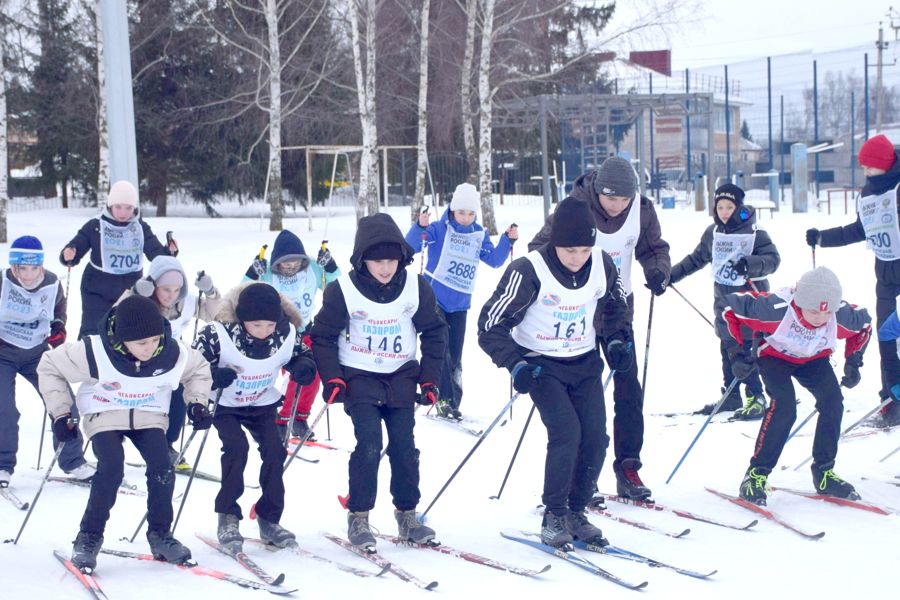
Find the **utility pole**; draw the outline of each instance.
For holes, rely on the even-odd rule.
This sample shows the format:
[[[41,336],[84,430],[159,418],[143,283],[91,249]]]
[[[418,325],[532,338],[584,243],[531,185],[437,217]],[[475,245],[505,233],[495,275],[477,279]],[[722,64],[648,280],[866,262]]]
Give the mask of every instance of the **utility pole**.
[[[875,129],[876,133],[880,133],[882,124],[883,106],[883,84],[882,80],[883,62],[883,51],[886,47],[883,37],[883,28],[880,21],[879,26],[877,46],[876,79],[876,125]]]

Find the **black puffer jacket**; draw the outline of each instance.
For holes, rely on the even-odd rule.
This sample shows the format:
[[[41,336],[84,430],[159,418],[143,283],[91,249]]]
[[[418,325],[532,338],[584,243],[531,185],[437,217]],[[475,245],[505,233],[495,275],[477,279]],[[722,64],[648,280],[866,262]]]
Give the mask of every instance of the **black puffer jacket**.
[[[324,290],[322,307],[317,314],[310,334],[313,342],[313,352],[322,382],[341,377],[347,384],[346,403],[360,402],[397,407],[412,406],[415,400],[417,383],[438,382],[447,343],[447,325],[439,314],[432,289],[423,277],[407,271],[405,267],[412,262],[414,251],[405,241],[400,229],[389,215],[377,214],[361,221],[356,234],[353,254],[350,260],[353,267],[349,274],[350,281],[367,299],[380,303],[389,303],[399,297],[409,277],[417,277],[419,297],[418,309],[411,319],[420,338],[420,361],[410,361],[392,373],[383,374],[342,366],[339,360],[338,341],[348,326],[349,316],[340,283],[334,281]],[[363,258],[366,250],[380,243],[396,243],[400,245],[403,257],[393,278],[386,284],[381,284],[367,271]]]

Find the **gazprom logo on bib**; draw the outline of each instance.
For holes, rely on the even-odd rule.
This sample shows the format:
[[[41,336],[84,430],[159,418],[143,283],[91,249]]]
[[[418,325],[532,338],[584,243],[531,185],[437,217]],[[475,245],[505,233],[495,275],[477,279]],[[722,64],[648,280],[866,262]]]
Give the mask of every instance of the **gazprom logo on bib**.
[[[368,315],[366,311],[360,310],[356,310],[358,311],[353,311],[351,314],[351,318],[355,320],[364,320],[368,318]]]
[[[115,391],[121,388],[121,383],[113,381],[111,382],[101,382],[100,384],[102,388],[108,391]]]
[[[541,302],[544,306],[555,306],[559,304],[561,300],[559,296],[551,293],[547,293],[542,297]]]

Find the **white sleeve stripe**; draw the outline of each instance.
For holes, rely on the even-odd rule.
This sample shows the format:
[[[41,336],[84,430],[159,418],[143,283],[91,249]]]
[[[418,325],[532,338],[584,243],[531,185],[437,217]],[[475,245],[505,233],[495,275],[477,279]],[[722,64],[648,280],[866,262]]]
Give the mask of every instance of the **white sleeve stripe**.
[[[485,324],[484,330],[486,331],[492,328],[502,315],[505,310],[517,294],[522,280],[522,274],[514,270],[510,273],[510,278],[504,291],[488,312],[488,319]]]

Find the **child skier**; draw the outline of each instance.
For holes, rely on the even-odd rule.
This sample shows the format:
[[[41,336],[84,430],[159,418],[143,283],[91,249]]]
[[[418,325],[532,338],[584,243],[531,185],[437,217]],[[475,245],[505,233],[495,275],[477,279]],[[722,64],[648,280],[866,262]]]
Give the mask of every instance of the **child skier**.
[[[16,375],[21,375],[38,390],[37,365],[48,347],[55,348],[66,341],[66,299],[57,276],[43,268],[44,252],[41,242],[33,236],[22,236],[13,241],[9,254],[10,268],[0,273],[0,487],[8,486],[17,462],[19,412],[15,400]],[[83,440],[79,435],[75,440],[65,443],[58,460],[61,469],[78,480],[89,480],[96,470],[86,463],[82,452]],[[54,434],[53,445],[55,450],[60,443]]]
[[[304,327],[299,333],[306,347],[312,347],[309,331],[316,311],[316,292],[338,278],[341,273],[330,252],[324,244],[320,247],[316,260],[312,262],[299,238],[289,230],[284,230],[276,237],[270,263],[265,258],[256,257],[245,275],[245,280],[261,281],[273,285],[275,289],[293,302],[301,314]],[[275,419],[282,439],[286,438],[288,422],[293,414],[295,419],[290,423],[291,435],[302,439],[309,431],[307,421],[313,404],[320,387],[320,380],[317,372],[315,379],[298,391],[297,381],[290,379],[284,395],[285,399]],[[310,433],[310,440],[315,438]],[[295,410],[294,401],[298,404]]]
[[[414,403],[434,404],[439,397],[438,379],[446,345],[446,325],[437,311],[433,292],[427,281],[404,268],[412,262],[413,249],[405,242],[401,231],[389,215],[382,213],[360,219],[358,224],[351,261],[352,271],[325,289],[322,308],[316,316],[312,331],[315,358],[323,380],[325,400],[345,403],[345,412],[351,417],[357,442],[349,462],[348,538],[353,545],[374,552],[375,542],[368,520],[369,512],[375,505],[382,438],[382,420],[388,432],[387,452],[391,467],[391,491],[400,538],[426,544],[436,536],[434,530],[417,522],[415,509],[420,499],[419,482],[419,451],[415,448],[414,431]],[[417,333],[420,339],[421,365],[416,359]],[[417,383],[422,395],[415,394]]]
[[[409,245],[422,251],[429,249],[425,277],[432,286],[439,309],[448,326],[448,347],[443,364],[439,386],[443,394],[436,407],[439,415],[459,420],[463,417],[459,409],[463,392],[461,363],[466,327],[466,321],[479,263],[483,262],[494,268],[500,267],[511,253],[513,244],[518,238],[518,228],[513,224],[501,235],[496,248],[476,219],[480,201],[479,193],[473,185],[464,182],[456,187],[449,206],[438,222],[430,223],[428,213],[422,213],[404,238]]]
[[[151,260],[159,255],[177,256],[178,249],[174,238],[168,241],[167,246],[163,246],[140,216],[137,191],[129,181],[118,181],[111,187],[107,200],[107,204],[100,216],[87,221],[60,253],[60,262],[67,267],[77,265],[85,254],[90,252],[90,258],[81,279],[82,317],[78,338],[99,332],[100,321],[125,290],[131,287],[141,277],[144,255]]]
[[[868,139],[860,148],[858,159],[866,177],[866,183],[857,202],[857,220],[850,225],[823,230],[809,229],[806,233],[807,243],[815,250],[815,246],[830,247],[843,246],[861,241],[875,254],[876,298],[876,319],[878,327],[882,326],[890,314],[898,308],[897,298],[900,293],[900,203],[897,196],[897,189],[900,184],[900,161],[892,143],[885,135],[881,134]],[[881,389],[879,393],[882,400],[889,398],[891,388],[900,383],[900,358],[893,343],[879,341],[881,377]],[[883,407],[881,415],[883,424],[889,426],[900,424],[900,403],[893,402]]]
[[[571,196],[587,203],[597,225],[596,243],[611,256],[619,269],[620,284],[627,295],[629,332],[628,339],[633,339],[632,325],[634,314],[631,269],[635,258],[642,267],[647,288],[656,296],[665,293],[671,269],[668,244],[662,239],[659,221],[651,201],[639,193],[637,176],[629,161],[620,157],[610,157],[603,162],[599,170],[586,173],[576,179]],[[614,409],[613,438],[615,458],[613,466],[617,481],[617,493],[621,496],[642,500],[651,497],[651,490],[643,483],[638,472],[642,465],[640,458],[644,435],[643,403],[644,399],[636,368],[626,371],[617,371],[614,377]],[[528,246],[529,251],[537,249],[549,240],[553,215]],[[602,347],[609,363],[610,358],[606,342],[607,332],[600,331]]]
[[[627,318],[628,308],[613,259],[595,243],[594,219],[587,204],[571,197],[557,205],[547,245],[514,261],[507,269],[489,301],[483,306],[479,318],[479,344],[497,365],[510,370],[516,392],[530,395],[548,432],[542,501],[545,507],[540,538],[546,544],[561,548],[576,538],[599,545],[608,545],[600,530],[589,522],[584,511],[595,489],[608,446],[602,377],[603,362],[598,351],[598,331],[604,331],[609,367],[619,373],[633,370],[634,357]]]
[[[793,288],[786,288],[771,294],[735,293],[726,296],[727,303],[720,326],[720,337],[725,342],[735,378],[744,379],[758,367],[771,402],[759,431],[750,465],[740,486],[740,497],[765,506],[767,478],[776,465],[796,416],[796,397],[792,377],[813,394],[819,414],[813,444],[813,482],[817,493],[844,498],[859,499],[854,487],[833,473],[843,411],[843,397],[839,386],[854,388],[859,382],[863,355],[871,333],[871,320],[866,310],[843,302],[841,285],[836,275],[824,266],[804,274]],[[828,359],[836,349],[838,339],[845,339],[844,376],[839,384]],[[756,357],[749,354],[744,345],[748,331],[760,338]]]
[[[210,276],[204,273],[198,274],[195,284],[202,294],[190,294],[187,282],[187,277],[178,259],[167,255],[159,255],[152,260],[148,269],[148,275],[138,280],[132,289],[127,290],[122,294],[123,299],[135,293],[148,298],[157,306],[161,315],[169,322],[173,339],[181,341],[183,333],[195,316],[205,321],[211,321],[218,312],[221,302],[221,295],[214,285]],[[183,400],[183,387],[179,386],[172,394],[169,415],[169,424],[166,434],[170,455],[173,461],[177,458],[179,453],[174,449],[174,443],[179,439],[184,423],[186,406]],[[188,467],[183,461],[178,467]],[[198,297],[200,303],[197,309]]]
[[[172,390],[183,384],[185,401],[189,404],[188,415],[196,429],[208,429],[212,422],[206,405],[211,379],[208,364],[198,352],[187,348],[171,337],[168,327],[154,304],[146,298],[135,296],[124,300],[109,311],[99,334],[87,336],[79,342],[66,344],[45,354],[38,367],[40,389],[53,421],[53,432],[61,439],[75,439],[78,431],[70,428],[68,421],[74,407],[67,382],[83,382],[75,398],[86,434],[93,444],[93,450],[98,462],[87,505],[73,549],[72,563],[81,570],[90,571],[96,567],[96,558],[103,543],[103,533],[124,472],[124,438],[128,437],[146,462],[148,526],[147,537],[153,556],[157,559],[181,564],[192,557],[190,551],[172,536],[174,473],[168,456],[165,431]]]
[[[221,466],[222,484],[215,501],[215,511],[218,515],[218,538],[220,543],[233,551],[241,551],[243,542],[238,526],[243,514],[237,502],[244,490],[244,472],[248,458],[249,446],[243,428],[247,429],[256,441],[262,460],[259,476],[262,494],[255,506],[260,536],[267,543],[280,548],[296,545],[294,534],[279,525],[285,504],[285,490],[283,480],[283,465],[286,455],[275,421],[276,404],[281,396],[274,386],[283,366],[300,385],[308,385],[315,377],[315,363],[296,331],[303,326],[301,317],[291,301],[266,283],[241,284],[228,293],[215,320],[202,329],[194,345],[210,363],[214,390],[222,390],[214,416],[214,424],[222,444]]]
[[[704,232],[696,249],[672,268],[669,284],[674,284],[711,263],[714,282],[714,313],[718,322],[722,320],[721,314],[725,307],[725,294],[750,290],[769,291],[767,276],[779,268],[780,256],[768,233],[757,228],[754,208],[743,204],[745,192],[735,184],[727,183],[715,190],[715,212],[712,224]],[[739,386],[735,386],[720,410],[734,411],[734,418],[741,420],[761,419],[767,406],[758,372],[754,370],[744,382],[746,402],[742,409]],[[720,341],[724,385],[728,386],[733,376],[724,341]],[[713,403],[701,408],[696,414],[710,414],[717,404]]]

